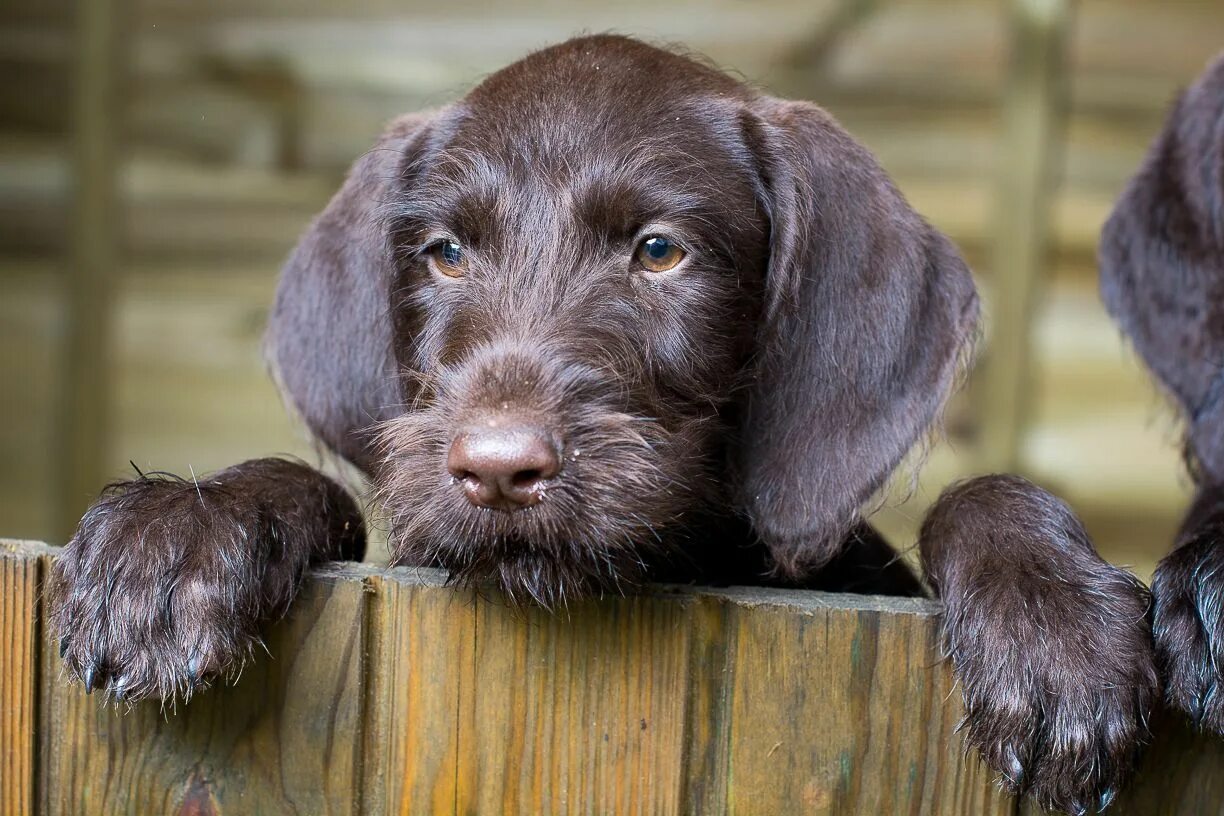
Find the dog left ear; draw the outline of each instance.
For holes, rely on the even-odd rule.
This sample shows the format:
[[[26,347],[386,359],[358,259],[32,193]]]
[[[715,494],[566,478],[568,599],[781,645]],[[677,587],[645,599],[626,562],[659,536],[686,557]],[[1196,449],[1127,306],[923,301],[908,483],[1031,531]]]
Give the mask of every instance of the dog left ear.
[[[797,576],[836,555],[865,502],[880,489],[907,452],[936,420],[954,381],[957,364],[973,343],[979,304],[971,274],[954,246],[910,207],[872,156],[819,107],[806,103],[767,99],[760,103],[745,128],[750,149],[758,159],[762,197],[771,221],[771,251],[754,374],[743,427],[740,460],[740,501],[780,572]]]

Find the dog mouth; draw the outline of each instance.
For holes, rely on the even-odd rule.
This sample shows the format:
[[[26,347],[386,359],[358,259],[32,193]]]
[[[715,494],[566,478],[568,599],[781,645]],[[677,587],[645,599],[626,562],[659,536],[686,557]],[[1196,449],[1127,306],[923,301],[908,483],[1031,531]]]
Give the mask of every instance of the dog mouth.
[[[452,550],[439,564],[448,570],[450,582],[460,586],[479,589],[489,587],[495,588],[514,606],[530,604],[554,610],[582,598],[607,594],[622,595],[641,584],[647,574],[647,564],[634,548],[585,548],[569,546],[540,546],[531,540],[514,536],[507,537],[460,550]]]
[[[392,564],[444,567],[455,584],[498,588],[512,603],[531,603],[551,608],[585,596],[623,593],[643,582],[653,564],[667,559],[671,541],[700,502],[702,463],[694,456],[699,446],[690,436],[697,424],[686,425],[689,432],[669,432],[658,422],[611,410],[587,409],[566,424],[565,447],[539,435],[523,440],[477,440],[455,455],[455,442],[471,431],[451,432],[441,411],[425,407],[384,423],[377,431],[383,455],[375,482],[388,534]]]
[[[456,485],[448,502],[441,505],[421,506],[407,513],[400,507],[388,526],[393,563],[433,565],[447,570],[450,583],[470,588],[499,590],[513,605],[529,603],[552,609],[585,596],[626,593],[639,585],[668,539],[668,532],[641,519],[636,526],[629,518],[638,514],[619,506],[612,513],[572,494],[567,485],[559,483],[544,492],[534,504],[506,509],[471,506],[465,498],[454,496],[463,489]],[[586,512],[576,511],[579,504],[586,504]]]

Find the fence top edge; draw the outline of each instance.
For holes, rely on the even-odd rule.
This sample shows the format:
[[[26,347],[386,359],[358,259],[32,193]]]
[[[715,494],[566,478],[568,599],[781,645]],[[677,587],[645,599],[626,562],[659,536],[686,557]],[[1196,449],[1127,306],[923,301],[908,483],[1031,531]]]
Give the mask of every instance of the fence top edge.
[[[0,558],[33,559],[43,556],[51,556],[58,552],[60,548],[41,542],[32,540],[14,539],[0,537]]]
[[[810,590],[744,586],[715,587],[690,585],[650,584],[633,593],[630,597],[686,603],[708,599],[732,606],[753,609],[772,609],[810,614],[830,610],[880,612],[928,617],[938,614],[941,606],[933,599],[850,594]],[[373,578],[407,588],[448,588],[448,574],[444,570],[421,567],[391,567],[362,563],[337,563],[315,571],[316,576],[325,580],[365,580]]]
[[[687,603],[705,599],[747,609],[768,609],[809,614],[831,610],[877,612],[928,617],[939,613],[940,605],[932,599],[849,594],[810,590],[744,586],[717,587],[661,584],[653,584],[642,588],[631,597]],[[447,572],[438,569],[418,567],[389,567],[365,563],[343,562],[323,566],[312,572],[315,578],[327,581],[347,581],[364,582],[375,579],[404,587],[447,588]],[[61,549],[41,542],[0,538],[0,558],[32,559],[55,556]]]

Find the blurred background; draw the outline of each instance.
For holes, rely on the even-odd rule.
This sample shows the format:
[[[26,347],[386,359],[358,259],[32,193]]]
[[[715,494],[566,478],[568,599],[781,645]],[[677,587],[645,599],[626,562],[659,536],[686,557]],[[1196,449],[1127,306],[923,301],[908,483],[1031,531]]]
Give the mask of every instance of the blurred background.
[[[1178,459],[1176,419],[1106,316],[1096,295],[1095,244],[1100,226],[1175,95],[1224,44],[1224,15],[1216,3],[1187,0],[802,0],[623,0],[523,0],[430,4],[416,0],[4,0],[0,19],[0,535],[62,541],[101,484],[139,468],[199,474],[257,455],[290,452],[316,462],[320,456],[283,408],[261,360],[260,339],[279,264],[305,225],[390,116],[456,98],[484,75],[531,50],[581,32],[617,31],[686,44],[772,92],[816,100],[873,149],[916,207],[962,247],[987,297],[987,332],[975,372],[951,408],[945,439],[932,448],[918,486],[902,485],[880,521],[899,545],[910,544],[925,507],[953,477],[986,470],[1018,470],[1059,493],[1082,515],[1105,556],[1147,577],[1171,539],[1190,487]]]

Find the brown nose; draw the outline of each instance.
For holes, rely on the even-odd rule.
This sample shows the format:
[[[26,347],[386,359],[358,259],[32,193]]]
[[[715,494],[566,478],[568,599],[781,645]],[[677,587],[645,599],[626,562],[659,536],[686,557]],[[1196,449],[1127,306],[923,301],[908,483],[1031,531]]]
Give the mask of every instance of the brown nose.
[[[510,426],[470,428],[460,433],[451,444],[447,462],[448,470],[461,484],[468,499],[477,506],[506,510],[516,510],[536,504],[541,498],[547,481],[556,477],[560,471],[561,463],[551,437],[541,429],[528,425],[508,425]]]

